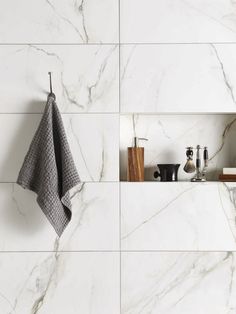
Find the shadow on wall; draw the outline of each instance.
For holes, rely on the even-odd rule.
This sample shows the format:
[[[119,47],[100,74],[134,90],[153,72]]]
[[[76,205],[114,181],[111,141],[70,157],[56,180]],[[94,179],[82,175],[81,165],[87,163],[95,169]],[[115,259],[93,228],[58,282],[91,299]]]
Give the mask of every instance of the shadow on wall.
[[[145,168],[145,181],[158,181],[154,179],[154,172],[158,170],[156,166],[148,166],[146,167]]]
[[[1,141],[2,145],[2,153],[0,159],[0,182],[16,182],[17,177],[25,156],[28,150],[30,144],[38,126],[42,115],[40,114],[28,114],[24,114],[6,115],[0,115],[2,125],[1,126],[3,132],[0,136]],[[42,106],[42,102],[36,103],[32,106]],[[45,101],[44,104],[45,107]]]
[[[48,223],[43,213],[37,204],[36,199],[36,194],[33,192],[25,190],[16,184],[6,184],[3,190],[8,197],[4,203],[4,208],[2,208],[1,218],[3,226],[2,225],[3,230],[6,226],[8,232],[14,232],[14,234],[18,234],[27,236],[32,235],[40,231],[41,232],[43,228],[47,226]]]
[[[127,150],[123,150],[121,149],[119,153],[120,157],[119,155],[120,161],[119,159],[120,171],[120,181],[127,181],[127,160],[128,156],[127,154]]]
[[[5,198],[4,205],[2,209],[1,218],[4,229],[5,224],[8,230],[11,226],[13,231],[17,231],[21,234],[24,233],[28,235],[35,233],[47,223],[45,218],[36,202],[36,194],[33,192],[25,190],[15,183],[27,151],[38,126],[42,115],[40,114],[15,114],[13,119],[13,115],[0,115],[3,117],[2,124],[4,132],[1,136],[3,137],[1,141],[2,145],[2,157],[0,160],[1,165],[0,170],[0,180],[2,184],[1,192],[2,198]],[[39,106],[39,111],[44,108],[46,102],[31,102],[29,106],[29,112],[31,107]]]
[[[26,112],[27,114],[32,113],[43,113],[47,100],[47,98],[48,92],[47,95],[45,91],[45,101],[33,101],[33,100],[28,103],[27,106],[27,112]]]

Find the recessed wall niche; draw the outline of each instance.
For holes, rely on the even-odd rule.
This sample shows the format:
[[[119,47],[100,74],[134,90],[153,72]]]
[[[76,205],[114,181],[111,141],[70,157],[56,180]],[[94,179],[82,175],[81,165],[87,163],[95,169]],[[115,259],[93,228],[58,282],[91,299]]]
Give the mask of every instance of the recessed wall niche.
[[[214,113],[210,114],[123,114],[120,118],[120,181],[127,181],[127,147],[132,146],[134,136],[147,138],[149,141],[139,145],[144,146],[145,162],[145,181],[155,181],[153,174],[158,163],[177,163],[181,164],[179,171],[179,181],[190,181],[194,174],[188,174],[184,172],[183,168],[186,161],[186,147],[191,146],[196,147],[197,144],[208,147],[209,153],[209,166],[207,170],[207,181],[217,181],[223,167],[236,167],[236,113],[228,114],[221,114]],[[193,154],[195,160],[196,153]]]

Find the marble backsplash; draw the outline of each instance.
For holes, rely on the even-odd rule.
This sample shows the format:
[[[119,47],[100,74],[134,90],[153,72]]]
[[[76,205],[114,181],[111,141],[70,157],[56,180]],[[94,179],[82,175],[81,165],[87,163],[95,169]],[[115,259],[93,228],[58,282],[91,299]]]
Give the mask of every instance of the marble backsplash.
[[[189,112],[235,112],[236,108],[236,76],[235,72],[236,64],[236,44],[201,44],[173,45],[175,44],[159,45],[152,44],[146,45],[121,45],[121,112],[163,113],[168,112],[174,113]]]
[[[131,253],[127,252],[122,255],[122,266],[123,270],[122,277],[122,313],[129,314],[136,314],[140,313],[145,314],[153,313],[157,314],[181,314],[186,313],[197,314],[202,313],[206,314],[210,313],[219,314],[221,313],[234,314],[236,305],[236,281],[234,268],[236,256],[234,252],[203,252],[199,253],[193,252],[141,252]]]
[[[119,72],[118,63],[119,57],[117,45],[74,45],[70,46],[66,45],[0,45],[0,81],[5,83],[0,85],[0,113],[41,113],[44,109],[45,103],[49,89],[49,84],[48,71],[52,71],[53,86],[57,99],[57,103],[61,112],[119,112]]]
[[[234,252],[236,248],[236,188],[235,183],[208,182],[204,184],[189,183],[191,176],[184,174],[182,168],[186,160],[185,146],[199,144],[209,146],[210,161],[208,180],[216,180],[223,166],[236,165],[236,93],[236,28],[235,1],[227,0],[73,0],[20,1],[0,1],[0,264],[0,314],[9,314],[235,314],[236,310],[236,261]],[[49,88],[48,71],[53,71],[53,87],[65,126],[70,146],[83,184],[72,192],[72,220],[59,240],[52,227],[36,203],[36,195],[15,185],[18,172],[43,112]],[[182,182],[174,183],[145,182],[140,184],[119,182],[119,170],[121,180],[126,179],[126,150],[135,135],[149,137],[149,142],[145,144],[146,164],[146,179],[151,181],[154,169],[159,162],[181,162],[180,177]]]
[[[26,253],[17,253],[1,254],[1,266],[0,271],[1,285],[0,309],[2,314],[12,313],[23,314],[34,314],[38,313],[45,314],[53,313],[62,314],[93,313],[116,314],[120,314],[119,269],[119,253],[95,252],[65,252],[61,253],[47,252],[28,252]]]
[[[103,0],[99,2],[95,0],[77,1],[70,0],[65,1],[61,0],[60,1],[52,0],[33,2],[29,0],[24,0],[20,2],[16,1],[9,1],[1,5],[0,16],[0,43],[45,43],[54,44],[61,43],[66,44],[111,43],[118,42],[119,24],[119,13],[118,15],[119,6],[117,0]]]
[[[235,12],[236,6],[235,1],[231,0],[177,0],[173,2],[172,0],[146,0],[145,3],[141,0],[121,0],[121,14],[120,18],[121,26],[121,43],[139,43],[143,44],[147,43],[195,43],[224,42],[228,43],[236,41],[236,19]]]
[[[159,183],[146,182],[141,184],[136,183],[125,182],[121,184],[121,246],[124,251],[188,251],[236,251],[236,212],[235,199],[236,187],[235,183],[203,182],[205,183],[185,182],[181,182],[175,183],[171,182]]]
[[[117,222],[119,219],[119,183],[85,183],[79,188],[74,190],[72,199],[73,211],[72,220],[59,240],[54,230],[41,210],[36,202],[36,195],[29,191],[24,190],[16,184],[11,183],[0,183],[0,201],[1,205],[0,210],[0,251],[93,251],[114,251],[119,249],[119,226]]]

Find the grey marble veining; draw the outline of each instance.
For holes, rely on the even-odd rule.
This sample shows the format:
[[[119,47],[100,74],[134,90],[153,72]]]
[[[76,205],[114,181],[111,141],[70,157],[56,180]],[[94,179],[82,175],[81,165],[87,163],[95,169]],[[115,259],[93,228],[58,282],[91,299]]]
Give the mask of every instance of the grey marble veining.
[[[0,274],[1,278],[0,287],[0,305],[1,313],[6,314],[44,314],[53,313],[64,314],[65,312],[69,314],[77,314],[78,312],[86,314],[104,313],[108,314],[112,313],[116,314],[120,313],[119,308],[119,255],[115,253],[22,253],[0,254],[0,261],[1,265]]]
[[[118,112],[119,108],[119,82],[118,77],[119,73],[118,62],[119,58],[117,45],[82,45],[78,46],[54,45],[4,45],[0,46],[0,80],[5,83],[0,85],[0,113],[39,113],[43,111],[49,90],[49,82],[48,71],[52,71],[53,90],[56,95],[58,106],[61,112]]]
[[[236,299],[235,270],[236,264],[235,253],[230,252],[212,253],[206,253],[186,252],[178,253],[174,252],[164,253],[147,253],[122,253],[122,265],[123,269],[122,276],[122,314],[180,314],[184,313],[203,314],[233,314],[236,310]]]
[[[86,183],[81,186],[76,188],[71,192],[72,198],[72,219],[59,241],[55,232],[36,202],[36,195],[32,192],[24,190],[16,184],[0,184],[0,251],[52,251],[56,250],[63,251],[99,251],[108,250],[113,251],[119,249],[119,227],[117,223],[119,216],[119,183]]]
[[[33,2],[29,0],[24,0],[20,2],[14,1],[2,2],[0,5],[0,43],[84,43],[113,43],[118,41],[118,4],[116,0],[105,0],[98,2],[94,0],[71,0],[67,1],[61,0],[57,1],[53,0],[48,0]]]
[[[189,43],[196,42],[200,43],[207,42],[235,42],[236,38],[236,19],[235,10],[236,8],[235,1],[229,0],[178,0],[174,1],[168,0],[148,0],[144,2],[140,0],[121,0],[121,43]]]
[[[176,45],[172,44],[168,45],[152,44],[154,45],[121,45],[121,108],[122,112],[132,112],[155,113],[168,112],[172,113],[191,112],[236,112],[235,92],[236,80],[235,70],[236,64],[236,44],[200,44]]]
[[[147,182],[145,183],[122,183],[121,186],[121,238],[122,250],[129,250],[133,251],[138,250],[146,251],[150,250],[177,251],[225,251],[236,250],[236,228],[235,219],[236,211],[234,196],[235,188],[235,184],[229,187],[230,192],[224,183],[218,182],[197,183],[189,182],[171,182],[159,183]]]
[[[227,217],[232,233],[233,234],[235,239],[236,239],[236,184],[233,182],[225,182],[219,185],[218,184],[219,194],[221,199],[222,207]]]

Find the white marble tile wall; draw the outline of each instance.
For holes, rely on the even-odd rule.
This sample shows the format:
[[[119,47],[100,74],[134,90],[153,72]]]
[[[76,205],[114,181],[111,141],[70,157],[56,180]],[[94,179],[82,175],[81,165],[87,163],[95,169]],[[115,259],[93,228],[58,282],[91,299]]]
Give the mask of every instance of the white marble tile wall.
[[[121,313],[164,314],[192,313],[197,314],[234,313],[236,308],[235,300],[234,270],[236,265],[234,253],[200,253],[201,250],[235,250],[235,183],[208,183],[204,185],[195,185],[191,183],[165,184],[152,182],[143,184],[121,183],[121,247],[127,253],[122,253],[122,306]],[[235,3],[231,1],[146,1],[121,0],[121,66],[120,70],[121,98],[121,112],[126,113],[194,113],[235,112],[235,47],[236,37]],[[131,146],[133,136],[149,137],[149,141],[145,146],[146,180],[153,180],[152,174],[157,163],[170,162],[179,162],[183,168],[185,160],[184,149],[187,143],[208,145],[211,159],[208,176],[209,180],[216,180],[223,166],[235,166],[235,115],[173,116],[135,114],[133,118],[127,115],[121,116],[120,173],[122,180],[126,180],[127,146]],[[181,168],[180,173],[180,180],[189,180],[192,176],[185,175]]]
[[[37,204],[35,194],[24,190],[16,184],[11,183],[0,183],[0,201],[1,205],[0,210],[0,251],[52,251],[56,249],[63,251],[102,251],[106,250],[115,251],[119,249],[119,225],[117,222],[119,219],[119,183],[86,183],[74,191],[72,201],[73,208],[72,220],[59,240],[56,235],[54,230]],[[75,193],[78,189],[79,193]]]
[[[140,0],[121,0],[121,43],[184,43],[195,42],[199,43],[206,42],[236,42],[236,21],[235,14],[236,6],[234,1],[228,0],[177,0],[173,2],[172,0],[147,0],[144,2]]]
[[[28,313],[57,314],[99,313],[110,314],[120,314],[119,305],[120,301],[119,290],[119,254],[101,252],[93,253],[89,252],[57,253],[50,252],[46,253],[43,252],[39,253],[17,253],[1,254],[1,266],[0,270],[1,284],[0,305],[1,313],[11,313],[24,314]]]
[[[184,182],[174,183],[170,182],[162,183],[157,183],[147,182],[142,184],[136,183],[121,183],[121,206],[122,228],[121,232],[122,246],[122,250],[135,251],[158,250],[169,251],[173,251],[177,250],[182,251],[232,251],[236,250],[236,240],[235,233],[236,227],[235,218],[236,214],[235,199],[235,183],[231,187],[233,194],[229,195],[230,192],[224,184],[218,182],[202,183]]]
[[[1,2],[0,19],[0,43],[48,43],[52,44],[59,43],[69,43],[76,44],[80,43],[84,44],[89,43],[111,43],[118,42],[118,31],[119,27],[118,20],[118,0],[103,0],[99,1],[93,0],[80,1],[66,0],[50,0],[33,2],[29,0],[17,1],[11,0],[6,2]]]
[[[164,45],[121,45],[121,108],[122,112],[172,112],[178,113],[185,112],[236,112],[236,49],[236,44],[227,45],[210,43],[208,44],[200,44],[176,45],[172,44]]]
[[[77,314],[120,313],[120,264],[119,207],[119,48],[119,0],[45,1],[20,1],[11,0],[7,2],[0,1],[0,141],[1,145],[0,162],[0,314],[60,313]],[[42,115],[49,90],[49,71],[53,72],[53,87],[62,116],[71,149],[80,178],[85,183],[72,191],[72,220],[59,240],[55,232],[36,202],[36,195],[19,187],[15,182],[24,158]]]
[[[236,113],[235,101],[236,71],[235,47],[236,37],[235,2],[228,0],[148,0],[144,2],[139,0],[96,0],[22,1],[0,1],[0,263],[0,314],[62,314],[107,314],[179,314],[232,314],[236,312],[234,270],[236,266],[234,253],[224,253],[235,249],[235,184],[212,183],[192,185],[189,181],[171,185],[152,182],[143,184],[119,183],[119,168],[121,169],[121,180],[125,178],[126,161],[125,152],[134,135],[149,137],[146,149],[146,179],[150,180],[156,163],[165,161],[185,163],[185,145],[208,144],[211,157],[209,179],[216,179],[223,165],[234,165],[236,156],[234,115],[193,115],[202,112]],[[48,71],[53,71],[53,84],[73,155],[82,180],[86,182],[73,198],[73,219],[60,240],[35,202],[35,195],[18,187],[15,182],[19,170],[44,108],[48,90]],[[191,113],[191,115],[174,116],[158,115],[148,116],[144,113]],[[120,132],[121,163],[119,167],[119,134]],[[180,171],[180,180],[191,179]],[[118,114],[133,113],[145,114],[132,116]],[[201,250],[222,251],[201,253]]]
[[[236,286],[235,259],[236,257],[234,252],[208,252],[197,253],[195,252],[168,252],[170,253],[151,252],[143,253],[138,252],[134,253],[122,253],[122,313],[127,314],[181,314],[185,313],[200,314],[233,314],[236,310]]]
[[[62,112],[119,112],[119,102],[118,87],[119,83],[118,76],[119,72],[118,63],[119,57],[117,45],[32,45],[4,45],[0,46],[0,81],[4,83],[0,85],[0,113],[19,113],[42,112],[44,108],[49,88],[48,70],[53,72],[53,87],[57,97],[57,104]]]
[[[218,185],[219,190],[219,194],[221,197],[221,203],[224,211],[227,217],[229,224],[229,225],[234,236],[236,239],[236,184],[233,182],[225,182],[222,184]]]
[[[186,147],[191,146],[195,147],[199,143],[202,147],[207,146],[209,151],[209,166],[207,170],[207,180],[218,180],[218,177],[221,172],[223,167],[233,167],[236,163],[236,115],[227,114],[212,115],[214,114],[206,115],[141,115],[121,115],[120,124],[120,167],[121,180],[127,180],[127,147],[132,145],[134,136],[147,138],[149,142],[143,142],[139,144],[145,146],[144,155],[145,153],[145,177],[147,181],[154,180],[153,174],[159,163],[177,163],[181,164],[179,171],[179,180],[189,181],[194,175],[185,173],[183,169],[186,159]]]

